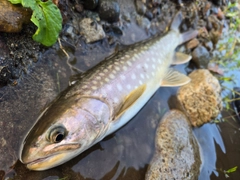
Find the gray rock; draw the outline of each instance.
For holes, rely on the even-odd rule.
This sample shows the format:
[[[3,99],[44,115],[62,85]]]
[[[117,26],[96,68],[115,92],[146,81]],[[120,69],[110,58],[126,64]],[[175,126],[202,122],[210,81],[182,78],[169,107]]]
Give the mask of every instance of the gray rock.
[[[138,25],[143,28],[145,29],[149,29],[151,25],[151,22],[146,18],[138,15],[137,17],[136,15],[136,20]]]
[[[139,0],[137,0],[136,3],[136,8],[137,12],[141,15],[144,15],[146,12],[147,8],[143,2]]]
[[[83,35],[86,40],[86,43],[91,43],[102,39],[106,36],[104,31],[101,25],[100,25],[95,21],[94,21],[90,18],[85,18],[81,20],[79,25],[81,30],[82,35]]]
[[[199,45],[197,48],[196,47],[192,53],[192,59],[193,61],[198,67],[203,68],[207,68],[207,66],[211,58],[210,55],[209,51],[203,46]]]
[[[112,0],[102,0],[99,2],[99,6],[98,10],[99,16],[101,20],[105,20],[109,22],[110,23],[117,22],[119,19],[120,13],[120,9],[119,5],[116,1]]]
[[[217,79],[207,70],[197,70],[192,72],[189,76],[191,78],[191,82],[179,88],[177,96],[185,111],[190,120],[192,125],[195,126],[200,126],[208,122],[217,117],[217,115],[221,112],[222,108],[222,103],[220,94],[221,90],[221,87]]]
[[[176,110],[172,110],[167,113],[164,116],[158,127],[156,134],[155,145],[156,150],[148,168],[145,178],[147,180],[158,180],[173,179],[177,180],[179,179],[186,180],[190,180],[197,179],[200,172],[201,161],[200,156],[199,147],[194,135],[193,135],[191,126],[186,117],[181,111]]]
[[[84,8],[91,10],[95,9],[96,8],[98,4],[98,0],[84,0]]]

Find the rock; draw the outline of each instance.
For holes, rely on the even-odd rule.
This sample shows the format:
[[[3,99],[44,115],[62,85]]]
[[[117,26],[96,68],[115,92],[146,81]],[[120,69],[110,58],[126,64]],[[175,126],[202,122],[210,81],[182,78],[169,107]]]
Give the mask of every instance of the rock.
[[[188,180],[197,179],[200,171],[201,162],[199,148],[198,144],[192,132],[192,128],[185,115],[180,111],[176,110],[172,110],[165,114],[157,129],[156,133],[155,146],[155,153],[151,161],[146,174],[145,179],[150,180],[181,179]]]
[[[82,1],[84,2],[84,8],[87,9],[92,10],[96,8],[98,4],[98,0],[86,0]]]
[[[76,11],[80,13],[83,12],[84,9],[82,4],[76,4],[75,7]]]
[[[198,46],[199,44],[199,42],[197,38],[195,38],[191,40],[186,44],[186,48],[189,49],[189,50],[194,48]]]
[[[140,0],[137,0],[136,3],[136,8],[137,12],[141,15],[144,15],[146,12],[147,8],[144,3]]]
[[[11,77],[11,72],[7,66],[0,66],[0,87],[6,85],[8,81],[12,76]]]
[[[145,29],[149,29],[151,25],[151,22],[146,18],[138,15],[136,18],[137,24],[141,27]]]
[[[110,23],[117,22],[119,19],[120,13],[120,9],[119,5],[116,1],[112,0],[102,0],[99,2],[99,6],[98,10],[99,16],[101,20],[105,20],[109,22]]]
[[[2,0],[4,1],[0,1],[0,32],[6,32],[11,33],[20,32],[22,29],[22,25],[30,22],[30,18],[32,13],[30,9],[24,8],[20,6],[11,4],[8,0]]]
[[[90,18],[83,18],[85,19],[81,20],[79,25],[81,30],[81,34],[83,35],[86,40],[86,43],[91,43],[102,39],[106,36],[104,31],[101,25],[100,25],[96,22],[94,21]]]
[[[212,41],[208,41],[203,43],[204,47],[206,47],[208,51],[212,51],[213,49],[213,45]]]
[[[202,68],[206,68],[209,62],[211,57],[210,56],[209,51],[203,46],[199,45],[197,48],[196,47],[192,53],[192,59],[195,64],[199,67]]]
[[[214,15],[210,15],[208,18],[208,25],[210,30],[209,35],[210,38],[214,45],[215,47],[222,34],[223,27],[223,23],[217,19],[218,18]]]
[[[179,88],[177,95],[178,99],[190,120],[192,125],[195,126],[200,126],[204,124],[205,123],[209,122],[218,116],[222,109],[222,102],[220,94],[221,90],[221,87],[217,79],[207,70],[200,69],[202,70],[197,70],[192,72],[189,76],[191,78],[191,82]]]

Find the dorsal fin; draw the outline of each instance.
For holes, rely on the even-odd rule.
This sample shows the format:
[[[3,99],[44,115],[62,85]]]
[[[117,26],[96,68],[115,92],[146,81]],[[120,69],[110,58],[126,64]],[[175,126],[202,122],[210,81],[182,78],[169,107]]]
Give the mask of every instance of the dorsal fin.
[[[174,56],[173,63],[171,64],[175,65],[182,64],[186,63],[191,60],[192,56],[190,55],[185,54],[180,52],[176,52]]]
[[[191,79],[187,76],[181,73],[170,68],[166,74],[162,82],[161,86],[168,86],[172,87],[177,86],[181,86],[186,84],[190,82]]]
[[[141,96],[144,92],[146,88],[146,85],[145,84],[138,87],[138,88],[129,93],[130,94],[125,97],[121,107],[118,112],[117,111],[115,118],[113,119],[118,119],[119,115],[120,116],[135,103]]]

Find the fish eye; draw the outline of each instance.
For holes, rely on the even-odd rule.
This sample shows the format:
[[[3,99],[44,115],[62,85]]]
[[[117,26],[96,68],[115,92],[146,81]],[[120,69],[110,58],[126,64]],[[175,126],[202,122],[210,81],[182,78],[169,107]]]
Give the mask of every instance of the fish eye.
[[[48,133],[47,140],[53,143],[58,143],[62,141],[65,137],[67,133],[66,130],[66,128],[64,126],[60,125],[56,126],[55,126],[50,129]]]

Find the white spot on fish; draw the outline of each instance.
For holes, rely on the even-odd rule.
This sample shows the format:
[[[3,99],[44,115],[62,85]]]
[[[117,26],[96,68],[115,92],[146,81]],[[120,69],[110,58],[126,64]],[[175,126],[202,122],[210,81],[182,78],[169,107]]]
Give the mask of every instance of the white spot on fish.
[[[127,61],[127,64],[130,66],[133,64],[129,61]]]
[[[131,77],[131,79],[134,79],[132,80],[136,79],[136,75],[134,74],[132,74]]]
[[[99,89],[95,86],[92,86],[93,91],[94,90],[95,90]]]
[[[108,71],[108,69],[104,69],[103,72],[107,73]]]
[[[154,72],[152,72],[151,73],[154,77]]]
[[[142,85],[143,84],[141,80],[139,80],[139,84]]]
[[[123,66],[123,70],[126,71],[127,69],[127,67],[125,66]]]
[[[123,91],[121,90],[123,89],[121,84],[117,84],[117,87],[119,91]]]
[[[96,85],[97,83],[97,81],[92,81],[92,83]]]
[[[155,58],[151,58],[154,63],[156,60]]]
[[[125,80],[126,78],[124,75],[120,75],[121,80]]]
[[[117,66],[115,66],[115,69],[118,71],[120,71],[120,68]]]
[[[125,55],[126,58],[130,58],[130,56],[129,55]]]
[[[112,80],[113,78],[114,80],[115,76],[114,74],[110,74],[109,76]]]
[[[153,64],[152,63],[152,68],[155,69],[157,67]]]
[[[111,80],[107,78],[103,79],[107,82],[109,82]]]
[[[114,69],[112,72],[112,73],[116,74],[117,73]]]
[[[101,77],[99,76],[96,77],[97,80],[101,80]]]
[[[126,88],[130,90],[131,89],[131,85],[129,83],[126,87],[128,87]]]
[[[103,73],[99,73],[100,76],[105,76],[105,74]]]
[[[144,78],[144,74],[140,74],[140,76],[143,80]]]
[[[88,85],[85,85],[81,88],[85,89],[88,88]]]
[[[148,66],[145,62],[144,65],[146,68],[147,70],[148,68]]]
[[[150,61],[150,59],[148,58],[146,58],[146,61]]]

